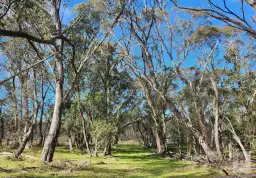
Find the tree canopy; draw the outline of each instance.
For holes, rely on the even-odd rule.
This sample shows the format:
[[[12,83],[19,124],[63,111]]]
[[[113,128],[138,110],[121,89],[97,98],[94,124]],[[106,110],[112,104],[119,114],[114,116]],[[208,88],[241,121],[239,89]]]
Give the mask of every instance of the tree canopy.
[[[1,53],[0,74],[0,128],[1,132],[0,143],[6,142],[6,146],[16,149],[13,154],[17,159],[25,149],[35,146],[42,147],[41,162],[52,162],[56,146],[67,143],[72,153],[74,144],[79,149],[86,149],[89,156],[96,156],[102,152],[106,155],[111,155],[113,149],[121,140],[135,140],[147,147],[155,148],[157,154],[163,156],[173,156],[170,145],[175,145],[179,159],[189,159],[194,156],[203,155],[201,161],[215,166],[232,159],[234,150],[241,150],[246,161],[250,160],[249,150],[255,151],[256,146],[255,137],[256,77],[255,58],[256,18],[250,14],[255,13],[256,2],[252,0],[231,1],[227,0],[208,1],[197,6],[193,3],[184,6],[184,1],[150,0],[143,1],[137,0],[92,0],[84,1],[52,0],[7,0],[0,3],[0,47]],[[72,14],[67,21],[68,10]],[[67,138],[62,144],[59,138]],[[186,147],[186,152],[181,148]]]

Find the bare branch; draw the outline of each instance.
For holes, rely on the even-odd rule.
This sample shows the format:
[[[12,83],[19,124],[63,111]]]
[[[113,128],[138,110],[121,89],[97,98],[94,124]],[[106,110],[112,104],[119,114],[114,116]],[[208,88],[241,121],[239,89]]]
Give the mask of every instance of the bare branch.
[[[25,71],[26,71],[34,67],[44,61],[48,59],[58,53],[60,53],[58,52],[56,53],[55,53],[41,60],[40,60],[37,62],[31,65],[26,68],[15,74],[10,77],[9,77],[6,79],[2,81],[0,81],[0,85],[1,85],[7,81],[24,72]]]

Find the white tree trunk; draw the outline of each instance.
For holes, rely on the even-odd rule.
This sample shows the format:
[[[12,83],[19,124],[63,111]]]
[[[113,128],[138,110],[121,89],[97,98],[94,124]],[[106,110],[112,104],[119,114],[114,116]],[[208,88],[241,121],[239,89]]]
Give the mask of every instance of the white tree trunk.
[[[41,160],[47,162],[52,162],[53,156],[57,142],[60,130],[62,113],[63,105],[63,90],[64,78],[63,63],[62,59],[63,43],[63,39],[58,39],[60,40],[56,40],[55,53],[56,72],[55,77],[55,83],[56,87],[55,92],[55,102],[53,115],[49,133],[45,141],[43,150],[41,156]],[[61,3],[61,0],[52,0],[52,5],[54,20],[53,18],[56,28],[57,35],[61,35],[62,33],[62,28],[60,16],[59,12]]]

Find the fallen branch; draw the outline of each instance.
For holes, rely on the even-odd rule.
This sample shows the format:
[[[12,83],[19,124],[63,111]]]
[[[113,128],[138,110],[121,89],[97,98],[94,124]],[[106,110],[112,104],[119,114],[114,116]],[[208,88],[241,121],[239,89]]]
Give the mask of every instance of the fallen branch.
[[[9,152],[1,152],[0,155],[7,156],[13,156],[13,153]],[[22,154],[22,156],[27,158],[36,159],[38,160],[40,158],[35,157],[30,155]]]

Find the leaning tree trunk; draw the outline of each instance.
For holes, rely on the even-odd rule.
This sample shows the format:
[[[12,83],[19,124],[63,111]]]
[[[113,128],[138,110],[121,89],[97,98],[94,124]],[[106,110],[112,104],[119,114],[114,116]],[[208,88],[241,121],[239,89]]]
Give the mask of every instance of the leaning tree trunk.
[[[219,157],[216,153],[216,152],[211,149],[210,148],[207,144],[205,140],[204,139],[204,138],[199,132],[194,130],[195,129],[192,129],[194,133],[194,135],[197,139],[199,143],[200,147],[201,146],[205,153],[208,158],[208,161],[211,163],[216,163],[220,161],[219,158]]]
[[[60,130],[62,113],[63,105],[63,91],[64,77],[63,64],[62,57],[63,45],[63,41],[62,39],[58,39],[57,41],[56,39],[55,54],[55,62],[56,66],[55,83],[56,87],[55,92],[55,102],[53,115],[51,124],[49,132],[44,144],[44,146],[41,155],[41,160],[45,162],[52,162],[53,157],[59,134]],[[54,19],[53,19],[55,24],[57,35],[62,35],[62,27],[60,15],[59,13],[61,2],[56,0],[52,0],[53,11],[54,15]]]
[[[91,156],[91,152],[89,147],[89,143],[87,138],[85,126],[85,121],[83,115],[83,113],[81,109],[80,102],[80,91],[78,87],[78,102],[79,100],[78,104],[80,115],[80,119],[82,123],[83,135],[85,144],[86,144],[87,153]]]
[[[58,57],[57,55],[56,64],[58,72],[58,77],[56,80],[56,92],[55,90],[56,95],[54,109],[50,130],[46,138],[41,156],[41,160],[47,162],[52,162],[53,156],[57,142],[58,137],[60,130],[61,123],[61,119],[63,104],[63,81],[64,79],[63,74],[62,63],[59,55]]]
[[[192,133],[197,140],[199,144],[204,151],[204,153],[205,153],[207,157],[209,162],[212,163],[218,163],[220,160],[220,158],[216,152],[211,149],[208,145],[205,139],[204,138],[204,137],[197,129],[193,127],[191,123],[186,123],[185,121],[184,125],[185,124],[187,128],[189,128]]]
[[[231,128],[229,128],[230,131],[233,135],[233,137],[236,141],[242,150],[243,153],[246,161],[250,161],[250,158],[245,149],[240,139],[236,133],[231,121],[228,119],[230,118],[228,118],[224,116],[224,118],[226,118],[226,119],[229,123]]]
[[[164,98],[168,107],[175,115],[179,120],[178,121],[185,125],[190,130],[193,135],[197,140],[200,146],[201,146],[205,153],[207,157],[209,162],[212,163],[217,163],[220,161],[220,157],[216,154],[216,152],[211,149],[208,145],[202,134],[195,128],[193,126],[189,117],[180,112],[172,102],[172,101],[167,98],[166,99],[163,95],[162,98]]]
[[[20,155],[24,150],[26,146],[26,145],[31,138],[31,137],[33,133],[34,128],[35,128],[37,116],[38,114],[39,106],[37,102],[38,97],[37,99],[36,81],[36,74],[34,70],[34,97],[35,101],[34,108],[34,114],[31,126],[30,127],[29,129],[28,127],[28,121],[27,124],[26,128],[28,128],[26,131],[25,129],[24,137],[23,135],[22,141],[19,147],[15,153],[14,154],[15,158],[18,158]]]
[[[17,150],[14,155],[16,159],[17,158],[20,156],[20,155],[24,150],[26,146],[26,145],[30,138],[32,134],[34,126],[34,124],[32,124],[32,125],[29,129],[24,135],[22,141],[22,142]]]
[[[249,155],[247,153],[239,137],[235,134],[233,136],[236,141],[242,150],[244,157],[247,162],[250,161]]]

